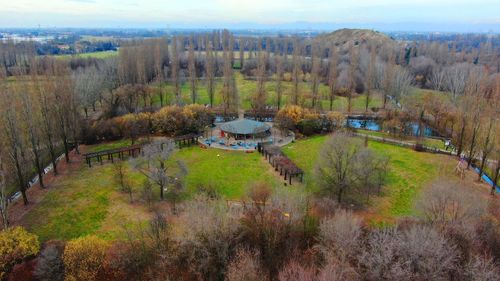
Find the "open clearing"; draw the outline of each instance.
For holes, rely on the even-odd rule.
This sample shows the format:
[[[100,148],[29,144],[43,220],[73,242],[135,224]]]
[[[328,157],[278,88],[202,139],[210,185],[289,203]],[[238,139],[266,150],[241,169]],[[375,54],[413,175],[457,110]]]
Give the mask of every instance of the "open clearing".
[[[454,159],[448,156],[428,153],[417,152],[413,150],[392,145],[369,141],[369,147],[379,153],[390,157],[390,170],[388,176],[387,182],[383,190],[383,196],[374,199],[370,212],[376,214],[375,218],[375,222],[381,220],[391,220],[396,217],[405,216],[414,214],[414,202],[417,196],[424,186],[438,176],[443,176],[450,175],[454,177],[453,171],[456,163]],[[318,157],[320,149],[328,136],[317,136],[311,138],[300,140],[285,147],[284,152],[300,166],[306,173],[305,180],[308,188],[314,190],[314,164]]]

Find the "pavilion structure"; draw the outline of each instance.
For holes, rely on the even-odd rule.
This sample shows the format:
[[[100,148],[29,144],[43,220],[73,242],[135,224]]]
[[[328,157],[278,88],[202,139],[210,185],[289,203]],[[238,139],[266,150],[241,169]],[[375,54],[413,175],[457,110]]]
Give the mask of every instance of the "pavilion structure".
[[[241,118],[236,120],[224,123],[220,125],[220,131],[221,137],[229,138],[233,138],[236,140],[245,140],[250,139],[263,138],[267,137],[271,135],[271,127],[269,124],[253,120]]]

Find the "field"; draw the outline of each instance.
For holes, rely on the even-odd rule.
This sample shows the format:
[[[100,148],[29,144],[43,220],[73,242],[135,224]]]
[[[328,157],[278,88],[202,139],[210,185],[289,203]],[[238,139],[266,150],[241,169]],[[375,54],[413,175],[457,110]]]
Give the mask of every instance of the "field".
[[[257,90],[257,82],[252,80],[244,79],[243,75],[239,73],[234,73],[239,97],[239,103],[240,107],[247,110],[251,108],[251,99]],[[209,104],[209,99],[207,89],[205,85],[205,81],[202,80],[197,83],[197,103],[202,104]],[[273,81],[266,82],[266,91],[268,96],[266,104],[270,105],[277,105],[276,83]],[[310,107],[312,100],[310,96],[311,88],[309,83],[302,82],[300,85],[301,96],[305,97],[300,101],[303,106]],[[364,112],[365,108],[365,94],[357,95],[352,99],[352,112]],[[348,109],[348,102],[346,97],[335,96],[333,106],[333,110],[346,112]],[[328,87],[322,83],[319,89],[321,99],[321,107],[329,110]],[[292,91],[292,82],[283,82],[284,91],[282,105],[289,103],[290,98]],[[166,99],[166,105],[174,102],[174,89],[172,85],[164,85],[163,89]],[[185,103],[191,103],[190,85],[187,82],[182,85],[181,91],[183,99]],[[369,106],[369,110],[373,107],[381,107],[384,99],[378,94],[372,97]],[[221,104],[221,98],[220,94],[222,87],[222,82],[218,80],[215,87],[215,98],[214,102],[216,105]],[[160,100],[158,96],[154,96],[154,104],[160,104]]]
[[[415,213],[413,204],[417,196],[424,186],[438,176],[443,175],[452,174],[455,163],[452,158],[445,156],[434,154],[416,152],[410,149],[400,147],[376,142],[369,142],[369,147],[379,153],[390,157],[390,169],[387,183],[383,191],[383,196],[375,199],[369,211],[371,213],[376,214],[376,220],[391,220],[396,217],[411,215]],[[306,184],[309,189],[315,190],[313,169],[320,150],[327,136],[318,136],[312,138],[301,140],[291,144],[284,148],[285,153],[306,171]]]
[[[51,188],[41,202],[23,218],[22,224],[40,237],[41,241],[46,241],[52,239],[70,239],[88,234],[96,234],[107,239],[124,238],[127,230],[134,230],[146,223],[151,214],[140,199],[140,187],[145,177],[141,174],[130,169],[129,175],[134,191],[134,203],[130,204],[128,195],[120,192],[113,179],[114,170],[112,164],[87,168],[83,162],[78,169],[59,179]],[[175,161],[182,160],[188,168],[188,174],[185,179],[187,193],[183,197],[191,197],[200,187],[209,185],[215,188],[220,195],[228,199],[238,199],[245,195],[247,187],[255,181],[265,181],[275,187],[279,186],[279,180],[272,173],[270,167],[258,153],[249,154],[238,152],[229,152],[218,150],[203,150],[197,147],[190,147],[177,151],[169,164],[172,170],[176,168]],[[120,142],[115,145],[108,144],[85,148],[88,151],[96,151],[119,146]],[[157,200],[160,194],[157,187],[153,191]]]
[[[73,57],[82,58],[93,58],[102,59],[118,55],[118,52],[116,51],[103,51],[99,52],[83,53],[82,53],[74,55],[61,55],[55,56],[62,59],[68,59]]]

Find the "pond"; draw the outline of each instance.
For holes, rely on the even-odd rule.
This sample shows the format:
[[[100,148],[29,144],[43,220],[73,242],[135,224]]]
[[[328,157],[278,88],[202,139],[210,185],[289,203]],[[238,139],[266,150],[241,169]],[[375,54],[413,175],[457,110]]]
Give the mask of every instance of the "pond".
[[[370,119],[352,118],[348,118],[347,123],[348,127],[353,128],[360,129],[364,129],[372,131],[382,131],[382,125],[383,119]],[[438,137],[439,135],[431,128],[427,126],[424,126],[424,136],[429,137]],[[419,128],[418,123],[411,123],[410,126],[411,131],[409,133],[414,136],[419,135]]]

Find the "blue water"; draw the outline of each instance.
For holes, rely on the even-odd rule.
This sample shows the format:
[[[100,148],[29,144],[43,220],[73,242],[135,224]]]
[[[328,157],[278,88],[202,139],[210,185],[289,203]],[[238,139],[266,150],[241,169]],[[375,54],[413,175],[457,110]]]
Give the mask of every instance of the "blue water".
[[[364,119],[348,118],[347,123],[350,128],[363,129],[374,131],[381,131],[382,129],[382,120],[368,119],[369,120]],[[410,134],[415,136],[419,135],[419,128],[418,123],[412,123],[410,126],[411,130]],[[435,136],[439,136],[429,127],[425,126],[424,129],[424,136],[428,137]]]
[[[483,173],[482,178],[482,180],[491,186],[493,185],[493,180],[487,176],[487,175]],[[473,168],[475,171],[475,172],[479,174],[480,170],[478,167],[473,166]],[[498,193],[500,193],[500,187],[497,185],[495,185],[496,191]]]

